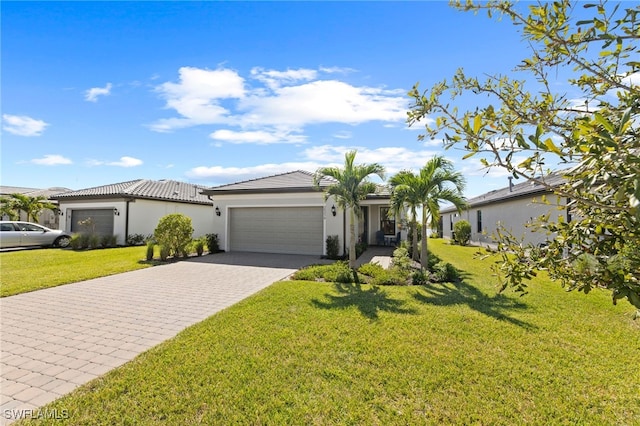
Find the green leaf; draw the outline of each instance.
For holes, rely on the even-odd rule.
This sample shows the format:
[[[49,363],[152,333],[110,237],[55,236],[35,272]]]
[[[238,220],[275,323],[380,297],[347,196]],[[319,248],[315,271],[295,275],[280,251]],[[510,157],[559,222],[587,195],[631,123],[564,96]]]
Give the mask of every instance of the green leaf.
[[[558,155],[563,155],[563,154],[560,150],[554,143],[551,138],[547,138],[545,141],[545,145],[549,150]]]
[[[473,129],[476,134],[480,131],[482,123],[482,119],[481,115],[476,115],[474,119],[474,127]]]

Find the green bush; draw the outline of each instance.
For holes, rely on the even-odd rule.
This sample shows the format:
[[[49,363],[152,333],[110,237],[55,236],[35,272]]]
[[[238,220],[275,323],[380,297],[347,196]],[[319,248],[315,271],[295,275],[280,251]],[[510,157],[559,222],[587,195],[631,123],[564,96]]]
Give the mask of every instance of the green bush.
[[[326,254],[327,258],[335,260],[339,258],[339,235],[331,235],[326,237]]]
[[[103,235],[100,239],[100,246],[103,248],[109,248],[116,247],[117,243],[117,236],[115,235]]]
[[[429,274],[424,271],[420,270],[416,270],[412,275],[412,284],[415,285],[426,285],[429,280]]]
[[[362,265],[358,268],[358,272],[364,275],[374,278],[379,275],[384,273],[386,271],[385,270],[380,264],[376,263],[367,263]]]
[[[459,280],[460,276],[459,272],[454,266],[447,262],[440,262],[435,264],[432,271],[431,278],[432,282],[454,282]]]
[[[469,243],[471,236],[471,226],[469,222],[465,220],[460,220],[454,224],[454,243],[465,246]]]
[[[374,277],[371,282],[372,285],[393,285],[397,286],[402,285],[408,285],[408,276],[406,271],[399,268],[392,268],[388,270],[383,270],[383,272]]]
[[[392,263],[393,267],[406,271],[410,270],[412,266],[412,262],[409,256],[409,251],[404,247],[402,246],[394,250],[392,259]]]
[[[73,234],[70,240],[70,245],[73,250],[79,250],[83,248],[82,243],[83,245],[83,234]]]
[[[131,234],[127,237],[126,244],[130,246],[137,246],[145,244],[149,240],[153,238],[153,236],[152,235],[148,235],[142,234],[136,233],[138,234]]]
[[[166,261],[168,258],[170,254],[170,250],[168,247],[164,246],[160,246],[160,258],[162,261]]]
[[[95,234],[92,234],[88,236],[88,247],[92,249],[99,248],[100,246],[100,238],[99,236]]]
[[[363,253],[367,250],[368,246],[366,243],[362,242],[356,244],[356,258],[360,257],[362,254]]]
[[[149,241],[147,242],[146,251],[146,260],[149,261],[153,260],[154,254],[155,245],[156,245],[154,241]]]
[[[202,256],[204,252],[205,240],[205,239],[201,237],[194,241],[194,248],[198,257]]]
[[[205,239],[209,254],[210,253],[218,253],[220,250],[219,245],[218,234],[212,233],[205,235]]]
[[[337,262],[330,265],[313,265],[299,270],[293,274],[292,278],[296,280],[314,281],[321,280],[329,282],[349,283],[354,282],[354,271],[349,267],[347,262]]]
[[[193,231],[192,222],[190,218],[181,214],[170,214],[161,218],[154,232],[154,236],[158,244],[169,250],[175,257],[185,254],[192,237]]]

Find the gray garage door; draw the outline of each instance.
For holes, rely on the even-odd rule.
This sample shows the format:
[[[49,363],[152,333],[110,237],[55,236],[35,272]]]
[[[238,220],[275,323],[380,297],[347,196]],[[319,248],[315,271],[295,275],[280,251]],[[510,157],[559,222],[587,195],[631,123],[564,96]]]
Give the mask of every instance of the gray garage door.
[[[80,210],[72,210],[71,228],[71,232],[86,233],[91,232],[88,228],[79,224],[78,222],[91,218],[93,222],[93,226],[97,235],[113,235],[114,217],[113,209],[84,209]]]
[[[284,208],[263,207],[259,208],[230,208],[230,251],[248,251],[272,253],[321,255],[323,250],[323,212],[321,207],[290,207]]]

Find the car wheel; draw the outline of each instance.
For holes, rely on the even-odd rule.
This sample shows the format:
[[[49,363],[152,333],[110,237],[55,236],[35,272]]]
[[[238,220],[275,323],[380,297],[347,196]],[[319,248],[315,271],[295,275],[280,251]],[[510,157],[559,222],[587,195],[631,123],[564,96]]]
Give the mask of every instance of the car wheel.
[[[70,237],[66,236],[62,236],[57,239],[54,244],[55,247],[65,248],[69,246],[70,244]]]

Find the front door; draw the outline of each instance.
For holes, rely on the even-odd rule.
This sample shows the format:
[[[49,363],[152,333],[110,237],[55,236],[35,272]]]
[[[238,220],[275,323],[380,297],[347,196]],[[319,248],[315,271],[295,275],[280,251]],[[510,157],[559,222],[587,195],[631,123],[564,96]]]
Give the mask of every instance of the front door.
[[[361,212],[360,217],[358,223],[358,235],[359,241],[363,243],[368,244],[369,214],[369,206],[361,206]]]

